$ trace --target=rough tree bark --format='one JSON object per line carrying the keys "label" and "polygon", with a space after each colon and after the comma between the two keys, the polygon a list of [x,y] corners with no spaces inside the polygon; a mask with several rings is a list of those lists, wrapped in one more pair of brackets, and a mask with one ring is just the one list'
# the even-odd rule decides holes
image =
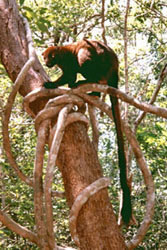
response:
{"label": "rough tree bark", "polygon": [[[64,183],[66,192],[66,196],[69,206],[71,207],[75,199],[80,192],[82,190],[91,183],[101,177],[102,177],[102,172],[101,167],[98,161],[97,154],[88,137],[86,127],[83,123],[75,123],[67,128],[65,132],[62,144],[60,149],[57,163],[62,173]],[[84,206],[80,212],[77,224],[77,231],[80,239],[81,249],[125,249],[125,243],[117,225],[115,216],[112,209],[106,189],[105,189],[92,196]],[[1,61],[5,68],[11,80],[14,81],[27,59],[27,46],[24,26],[17,7],[15,0],[0,0],[0,55]],[[24,96],[36,88],[41,87],[44,81],[48,79],[48,78],[38,60],[37,58],[34,66],[30,69],[24,82],[19,91],[22,96]],[[43,98],[31,104],[32,111],[36,113],[40,111],[46,102],[46,99]]]}

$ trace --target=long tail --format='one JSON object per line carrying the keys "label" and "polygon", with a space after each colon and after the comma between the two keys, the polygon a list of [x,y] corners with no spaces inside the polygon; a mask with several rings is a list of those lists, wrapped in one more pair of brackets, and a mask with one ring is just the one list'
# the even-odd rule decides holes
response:
{"label": "long tail", "polygon": [[[125,224],[128,224],[131,218],[132,212],[131,197],[130,193],[130,189],[127,183],[126,165],[126,161],[124,147],[124,142],[123,135],[121,127],[121,119],[119,106],[118,99],[115,97],[110,96],[110,100],[112,105],[112,110],[114,121],[116,128],[117,137],[118,149],[118,156],[120,172],[120,179],[121,187],[123,191],[123,204],[121,212],[122,218]],[[112,86],[110,83],[109,85],[117,88],[118,84],[118,75],[115,71],[115,73],[114,77],[112,77]],[[115,82],[114,84],[113,82],[114,80]]]}

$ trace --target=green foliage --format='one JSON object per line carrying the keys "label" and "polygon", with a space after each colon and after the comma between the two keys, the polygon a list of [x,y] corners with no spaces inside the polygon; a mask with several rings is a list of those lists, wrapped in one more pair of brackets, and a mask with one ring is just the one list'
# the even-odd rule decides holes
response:
{"label": "green foliage", "polygon": [[25,1],[25,0],[20,0],[19,2],[21,7],[24,3]]}
{"label": "green foliage", "polygon": [[[129,88],[131,95],[144,102],[149,101],[156,87],[158,78],[162,69],[166,62],[167,54],[167,39],[166,35],[167,21],[166,14],[167,12],[166,1],[160,0],[143,0],[135,1],[131,1],[130,15],[128,19],[128,46],[129,78]],[[34,40],[38,53],[50,44],[63,44],[77,40],[84,37],[102,40],[101,19],[101,1],[79,0],[65,1],[67,0],[19,0],[20,10],[24,16],[26,16],[30,24],[32,31]],[[167,176],[166,172],[167,152],[167,124],[164,119],[148,114],[137,129],[137,137],[154,179],[156,190],[156,203],[154,219],[144,240],[137,249],[166,249],[167,243],[166,237],[167,233],[166,223],[167,219]],[[2,207],[6,207],[6,210],[11,217],[18,222],[29,229],[34,230],[33,194],[32,189],[28,187],[17,178],[15,173],[8,163],[3,151],[0,151],[1,155],[0,160],[0,176],[2,172],[0,187],[0,192]],[[10,126],[10,133],[13,152],[22,171],[30,177],[32,177],[36,143],[36,136],[33,121],[22,111],[22,99],[19,95],[12,114]],[[99,158],[104,171],[105,176],[110,176],[112,180],[109,190],[114,209],[118,214],[119,204],[118,197],[119,185],[119,178],[115,132],[115,128],[109,119],[105,115],[103,118],[98,117],[100,125],[100,133]],[[125,81],[124,72],[124,42],[123,38],[125,6],[123,1],[117,0],[107,1],[105,14],[106,24],[106,37],[109,45],[115,50],[119,57],[120,65],[120,87],[124,85]],[[133,174],[133,188],[132,197],[134,213],[138,222],[141,223],[145,212],[146,191],[142,176],[134,158],[133,157],[131,170]],[[55,199],[53,207],[56,224],[56,236],[58,244],[72,245],[68,225],[68,216],[69,212],[66,203],[64,199]],[[0,227],[0,249],[37,249],[37,247],[26,240],[19,237],[4,227]],[[0,64],[0,112],[2,112],[11,88],[11,84],[2,66]],[[167,81],[165,78],[155,104],[165,108],[167,107],[167,92],[166,87]],[[63,191],[63,187],[60,172],[55,170],[54,190],[58,190]],[[133,129],[133,124],[140,112],[133,107],[129,106],[129,119]],[[124,229],[124,232],[127,239],[131,238],[137,230],[137,226],[132,226],[128,230]],[[52,73],[48,73],[56,79],[58,71]],[[0,132],[0,146],[2,149],[2,136]],[[122,111],[125,109],[122,104]]]}
{"label": "green foliage", "polygon": [[[24,16],[26,16],[29,21],[31,28],[34,32],[34,39],[36,43],[40,46],[45,43],[62,43],[63,41],[76,40],[77,35],[84,31],[86,36],[88,34],[87,27],[87,20],[91,19],[94,14],[94,7],[99,14],[99,5],[97,1],[83,0],[77,0],[69,1],[63,0],[57,1],[47,0],[37,1],[25,0],[23,5],[21,6],[21,10]],[[83,30],[83,25],[85,27]]]}

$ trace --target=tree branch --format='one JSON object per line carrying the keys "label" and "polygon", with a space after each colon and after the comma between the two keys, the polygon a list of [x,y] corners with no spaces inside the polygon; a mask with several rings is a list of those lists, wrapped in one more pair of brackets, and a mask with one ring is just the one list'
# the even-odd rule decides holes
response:
{"label": "tree branch", "polygon": [[[125,90],[126,94],[129,94],[128,75],[128,50],[127,52],[128,48],[128,33],[127,26],[128,20],[128,16],[130,5],[130,0],[127,0],[126,9],[124,20],[124,34],[123,32],[124,36],[124,57],[125,73],[124,71],[125,75]],[[128,117],[128,106],[129,105],[125,104],[125,118],[127,121]]]}
{"label": "tree branch", "polygon": [[154,184],[151,173],[148,167],[137,140],[135,136],[128,125],[128,124],[122,122],[126,136],[131,146],[137,162],[143,175],[145,184],[146,186],[147,199],[146,206],[146,212],[143,220],[136,234],[131,241],[127,243],[128,250],[129,249],[134,249],[143,239],[145,235],[152,220],[154,213],[155,197]]}
{"label": "tree branch", "polygon": [[102,0],[102,5],[101,18],[101,22],[102,32],[102,36],[104,44],[108,45],[107,44],[107,41],[105,35],[105,23],[104,25],[105,21],[105,0]]}
{"label": "tree branch", "polygon": [[[148,112],[164,118],[167,118],[167,109],[155,106],[142,102],[139,101],[131,96],[129,96],[123,92],[115,88],[109,87],[104,85],[92,84],[86,84],[83,86],[81,86],[76,89],[73,90],[73,93],[78,95],[82,97],[83,96],[79,93],[91,92],[89,91],[101,92],[109,94],[115,96],[123,101],[128,103],[133,106],[146,112]],[[92,99],[88,97],[90,96],[85,96],[84,99],[90,100]],[[94,101],[97,102],[98,104],[98,101]],[[93,99],[92,102],[93,104]]]}
{"label": "tree branch", "polygon": [[25,18],[23,19],[26,31],[26,36],[28,45],[29,57],[28,61],[26,63],[18,75],[13,87],[12,91],[9,96],[8,99],[4,112],[3,127],[2,131],[3,135],[3,146],[9,161],[9,162],[16,172],[17,174],[20,178],[22,180],[27,184],[32,186],[32,182],[29,178],[25,176],[19,168],[12,153],[9,135],[9,125],[12,108],[17,93],[27,74],[27,73],[32,65],[34,64],[35,60],[35,51],[33,45],[30,29],[28,23]]}
{"label": "tree branch", "polygon": [[22,237],[26,238],[27,239],[39,246],[38,239],[36,235],[24,227],[21,226],[14,221],[2,211],[0,209],[0,221],[8,228],[12,231],[16,233]]}
{"label": "tree branch", "polygon": [[91,125],[92,127],[93,139],[92,141],[95,148],[98,153],[98,151],[99,135],[98,124],[96,112],[96,108],[94,106],[90,105],[88,105],[88,109]]}
{"label": "tree branch", "polygon": [[70,227],[71,235],[78,247],[80,247],[79,239],[77,235],[77,230],[76,226],[77,222],[77,218],[80,211],[83,206],[88,200],[91,196],[100,191],[100,190],[109,186],[111,181],[109,178],[100,178],[88,186],[79,194],[74,202],[72,207],[70,211],[70,217],[69,221],[70,223]]}
{"label": "tree branch", "polygon": [[[159,77],[156,88],[153,93],[153,95],[150,101],[149,100],[149,104],[153,104],[154,103],[159,92],[163,81],[167,75],[167,63],[163,68]],[[141,112],[141,113],[138,117],[134,123],[135,125],[135,130],[136,130],[138,126],[144,118],[146,114],[146,112]]]}
{"label": "tree branch", "polygon": [[[40,97],[48,96],[49,97],[55,96],[63,94],[71,93],[75,95],[75,94],[82,97],[80,94],[94,91],[97,92],[102,92],[111,95],[115,96],[125,102],[126,102],[135,107],[146,112],[151,113],[164,118],[167,118],[167,109],[155,106],[142,102],[141,102],[135,98],[134,98],[115,88],[110,87],[105,85],[94,84],[90,83],[92,84],[87,84],[80,86],[75,89],[61,88],[49,90],[48,89],[40,88],[37,89],[30,94],[30,98],[26,97],[25,100],[25,105],[27,110],[29,106],[34,100],[35,96]],[[85,95],[84,99],[88,99],[93,103],[91,96]],[[98,99],[97,101],[93,101],[99,103],[98,102]]]}
{"label": "tree branch", "polygon": [[49,155],[46,172],[44,188],[45,202],[46,220],[46,224],[47,234],[49,239],[48,239],[53,250],[55,243],[53,227],[53,223],[52,198],[51,192],[53,177],[53,173],[55,165],[55,164],[59,150],[60,145],[62,140],[65,128],[65,123],[67,116],[70,111],[72,107],[72,104],[69,104],[63,108],[62,109],[59,114],[58,119],[56,126],[56,130],[53,138]]}
{"label": "tree branch", "polygon": [[37,233],[41,249],[43,247],[48,247],[47,236],[46,228],[44,219],[45,219],[44,209],[43,200],[43,182],[42,178],[43,174],[43,162],[45,150],[44,147],[45,147],[47,130],[49,122],[50,121],[46,120],[41,125],[38,131],[38,136],[37,140],[36,153],[34,168],[34,202],[35,220],[37,229]]}

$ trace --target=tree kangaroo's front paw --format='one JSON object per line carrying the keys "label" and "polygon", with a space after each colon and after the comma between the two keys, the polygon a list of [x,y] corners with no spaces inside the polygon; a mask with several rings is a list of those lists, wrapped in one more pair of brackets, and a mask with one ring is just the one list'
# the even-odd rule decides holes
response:
{"label": "tree kangaroo's front paw", "polygon": [[44,85],[45,88],[48,89],[53,89],[57,88],[56,84],[52,82],[45,82]]}

